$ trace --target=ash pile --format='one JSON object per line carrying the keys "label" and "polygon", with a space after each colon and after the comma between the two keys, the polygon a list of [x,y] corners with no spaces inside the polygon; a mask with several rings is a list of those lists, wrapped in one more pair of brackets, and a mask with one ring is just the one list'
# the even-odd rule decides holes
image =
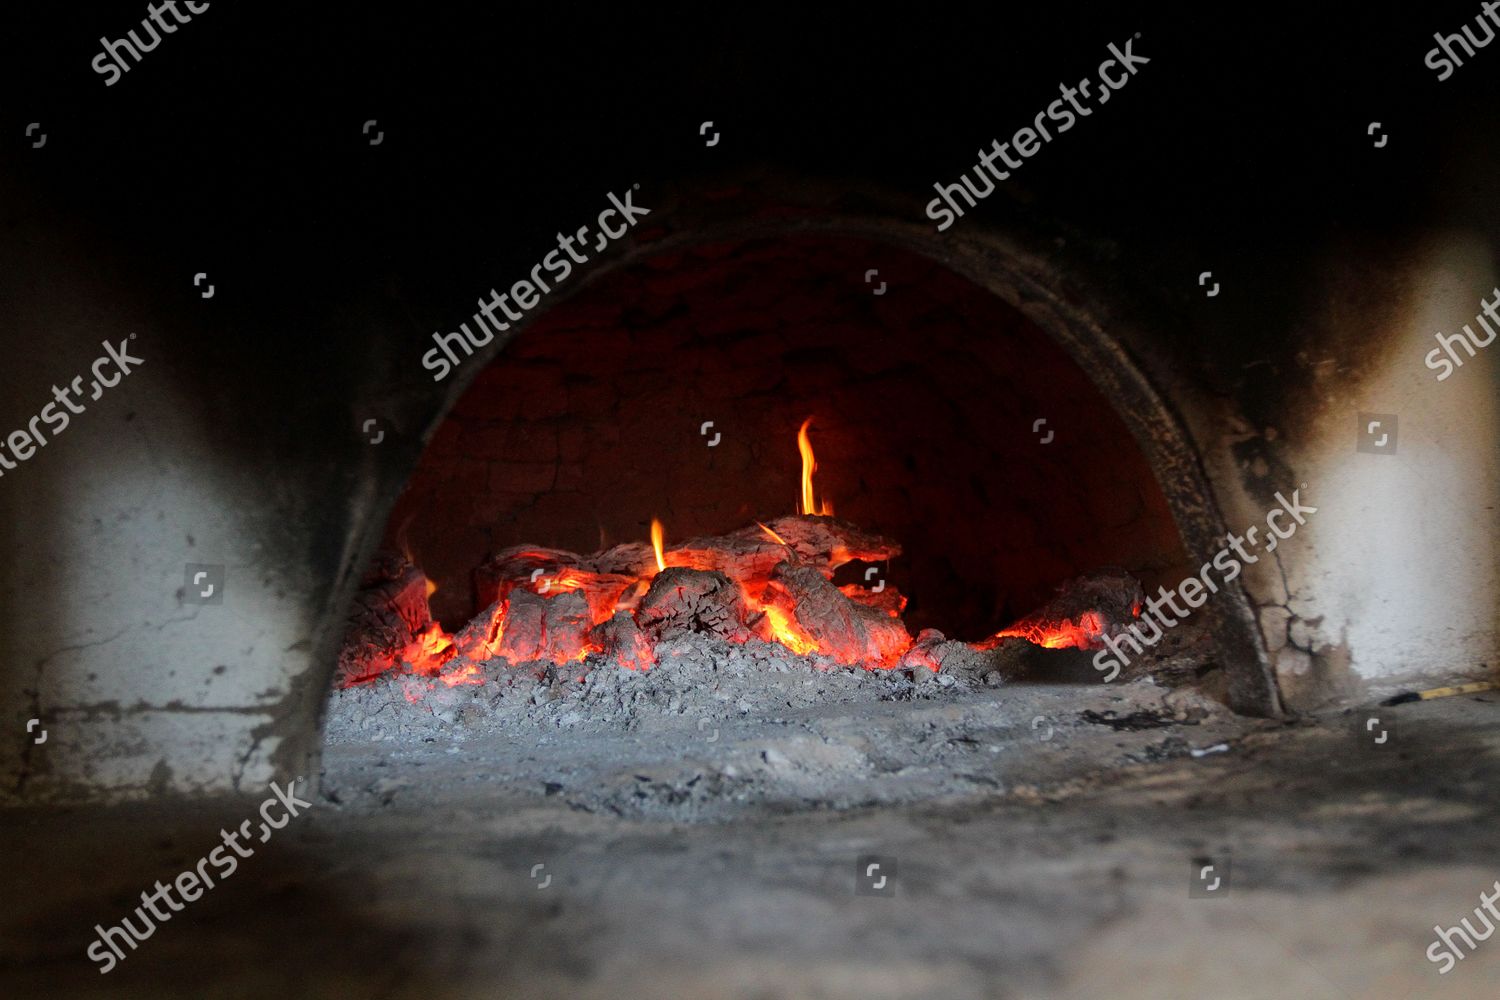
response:
{"label": "ash pile", "polygon": [[487,608],[453,635],[429,617],[430,583],[408,559],[388,554],[376,560],[351,617],[327,726],[330,740],[377,740],[534,729],[629,731],[646,718],[680,716],[709,720],[850,702],[931,698],[1020,679],[1098,680],[1087,667],[1090,652],[1139,613],[1140,584],[1126,573],[1110,571],[1068,582],[1050,604],[981,643],[955,641],[932,629],[912,637],[901,618],[907,600],[894,586],[834,585],[835,571],[850,563],[879,563],[901,554],[897,543],[830,516],[797,514],[720,536],[693,538],[668,548],[654,525],[652,545],[629,543],[588,555],[524,545],[498,553],[475,574]]}
{"label": "ash pile", "polygon": [[894,587],[834,586],[833,572],[852,560],[879,561],[900,554],[898,545],[830,517],[795,515],[722,536],[690,539],[673,547],[626,544],[587,556],[554,549],[519,547],[501,552],[475,574],[487,609],[451,637],[426,614],[426,580],[417,568],[389,555],[377,561],[351,619],[328,723],[329,739],[384,739],[522,727],[631,729],[644,715],[718,718],[843,702],[932,696],[953,687],[1000,683],[1009,657],[1005,650],[982,651],[929,630],[912,638],[899,617],[906,600]]}

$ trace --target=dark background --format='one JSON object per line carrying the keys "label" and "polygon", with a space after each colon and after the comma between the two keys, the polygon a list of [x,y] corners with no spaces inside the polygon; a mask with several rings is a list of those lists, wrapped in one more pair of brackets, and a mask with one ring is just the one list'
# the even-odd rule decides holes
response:
{"label": "dark background", "polygon": [[[1309,230],[1400,231],[1444,177],[1432,164],[1488,151],[1500,49],[1485,50],[1444,84],[1422,63],[1435,31],[1454,32],[1478,13],[1478,2],[1367,4],[1311,13],[1299,6],[1110,5],[1101,13],[1079,4],[876,7],[852,4],[814,10],[694,5],[641,11],[335,3],[278,8],[220,1],[164,42],[112,88],[89,67],[103,34],[120,39],[145,16],[146,4],[34,4],[7,14],[0,155],[48,194],[50,206],[6,200],[4,215],[51,210],[96,226],[102,246],[175,272],[218,269],[238,275],[223,287],[242,309],[305,321],[224,351],[240,362],[309,364],[322,350],[304,322],[348,287],[399,274],[413,313],[412,348],[458,313],[448,292],[488,286],[501,247],[520,247],[529,260],[606,191],[640,181],[646,206],[665,183],[764,165],[816,178],[876,180],[926,202],[934,181],[953,182],[992,138],[1011,134],[1056,97],[1058,83],[1093,75],[1109,44],[1142,33],[1135,51],[1153,60],[1111,102],[1027,162],[985,212],[1036,212],[1142,251],[1128,266],[1170,272],[1208,243],[1225,269],[1224,233],[1252,267],[1271,268]],[[1365,126],[1379,120],[1393,139],[1373,156]],[[49,145],[33,152],[23,134],[28,122],[43,122]],[[371,149],[360,127],[373,117],[387,136]],[[710,119],[723,137],[705,149],[697,129]]]}
{"label": "dark background", "polygon": [[[292,468],[313,476],[375,399],[402,398],[408,413],[437,409],[434,386],[418,362],[434,330],[451,330],[472,312],[475,295],[523,273],[553,245],[555,232],[592,221],[608,193],[640,183],[639,205],[661,205],[688,186],[759,175],[882,190],[910,198],[916,223],[936,181],[953,183],[994,138],[1010,136],[1129,38],[1150,62],[1109,103],[1046,146],[950,234],[978,224],[1058,234],[1054,264],[1116,281],[1143,317],[1162,318],[1158,364],[1186,371],[1203,391],[1235,397],[1250,427],[1277,423],[1307,375],[1260,362],[1301,351],[1320,269],[1341,245],[1398,256],[1417,230],[1450,222],[1483,227],[1495,211],[1473,179],[1493,172],[1500,44],[1483,51],[1445,83],[1422,63],[1437,30],[1451,35],[1479,14],[1479,3],[1371,4],[1310,12],[1296,4],[1225,8],[1079,4],[797,8],[680,6],[644,11],[335,3],[278,8],[221,1],[170,36],[111,88],[90,68],[103,35],[121,39],[146,16],[146,3],[32,5],[9,13],[0,58],[0,224],[13,244],[46,232],[77,247],[76,271],[140,290],[157,373],[196,397],[193,420],[244,467]],[[16,329],[0,328],[12,357],[57,354],[52,330]],[[320,558],[335,558],[347,517],[329,512]],[[1205,300],[1195,278],[1205,269],[1226,277],[1223,298]],[[189,281],[207,271],[218,295],[206,308]],[[398,427],[413,462],[424,426]],[[350,493],[356,480],[346,474],[325,484],[334,498]],[[24,129],[41,121],[49,143],[32,150]],[[711,119],[722,140],[705,148],[698,125]],[[1392,137],[1380,150],[1366,132],[1374,120]],[[361,131],[369,118],[386,134],[375,148]],[[1326,349],[1357,357],[1363,345],[1347,339]],[[349,433],[345,455],[367,448]]]}

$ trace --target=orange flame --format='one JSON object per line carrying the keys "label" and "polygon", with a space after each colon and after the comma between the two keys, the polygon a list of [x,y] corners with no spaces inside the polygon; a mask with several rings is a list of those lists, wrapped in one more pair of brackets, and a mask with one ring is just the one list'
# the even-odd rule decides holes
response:
{"label": "orange flame", "polygon": [[655,554],[655,558],[659,572],[665,570],[666,566],[663,553],[664,531],[660,520],[653,518],[651,526],[651,539]]}
{"label": "orange flame", "polygon": [[805,633],[790,617],[783,609],[773,604],[767,604],[762,607],[775,640],[796,654],[807,655],[818,651],[817,642]]}
{"label": "orange flame", "polygon": [[401,654],[402,659],[411,664],[419,674],[434,674],[456,653],[452,638],[438,622],[430,622],[423,632],[414,637]]}
{"label": "orange flame", "polygon": [[780,545],[787,546],[788,544],[780,535],[763,523],[756,522],[759,527],[772,539]]}
{"label": "orange flame", "polygon": [[807,431],[813,419],[810,415],[804,422],[798,432],[798,445],[802,460],[801,485],[801,500],[798,510],[799,514],[809,515],[832,516],[833,510],[831,503],[825,502],[821,506],[816,503],[813,488],[813,476],[817,469],[815,457]]}

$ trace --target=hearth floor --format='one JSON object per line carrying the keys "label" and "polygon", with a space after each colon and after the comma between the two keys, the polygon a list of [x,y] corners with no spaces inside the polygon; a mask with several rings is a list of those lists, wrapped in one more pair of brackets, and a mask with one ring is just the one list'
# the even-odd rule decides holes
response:
{"label": "hearth floor", "polygon": [[[1457,925],[1500,877],[1500,734],[1493,695],[1382,708],[1394,736],[1376,745],[1352,712],[1285,723],[1236,718],[1146,683],[1100,687],[1018,686],[962,692],[945,699],[802,708],[752,720],[648,719],[632,730],[330,746],[316,804],[103,977],[84,955],[95,927],[128,916],[143,891],[193,865],[264,798],[196,805],[10,812],[4,819],[6,905],[0,919],[0,994],[9,997],[479,997],[672,998],[1265,997],[1344,998],[1500,996],[1500,942],[1489,940],[1445,977],[1424,957],[1436,924]],[[1224,894],[1198,899],[1189,890],[1207,860],[1228,876]],[[856,868],[878,862],[894,895],[861,894]]]}

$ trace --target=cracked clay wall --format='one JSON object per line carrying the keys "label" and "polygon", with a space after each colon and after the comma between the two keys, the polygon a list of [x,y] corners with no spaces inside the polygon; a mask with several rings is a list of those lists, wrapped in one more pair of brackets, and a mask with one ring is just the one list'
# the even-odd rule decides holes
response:
{"label": "cracked clay wall", "polygon": [[[0,426],[24,429],[74,378],[82,375],[83,409],[65,426],[39,424],[47,443],[0,480],[0,567],[0,651],[5,667],[0,692],[0,799],[78,799],[109,789],[115,796],[260,788],[271,778],[279,758],[295,774],[300,762],[284,756],[298,677],[309,670],[321,606],[305,542],[280,524],[294,513],[269,473],[281,460],[245,447],[244,436],[277,419],[275,411],[233,413],[216,379],[212,327],[190,317],[192,286],[142,273],[125,260],[97,252],[83,268],[79,244],[63,232],[13,217],[11,236],[0,247],[7,360]],[[92,366],[109,341],[142,361],[121,383],[92,398]],[[193,603],[188,563],[206,566],[199,588],[208,603]],[[177,284],[182,294],[158,294]]]}
{"label": "cracked clay wall", "polygon": [[1495,668],[1500,642],[1500,549],[1495,538],[1500,492],[1500,372],[1494,355],[1455,348],[1465,363],[1444,379],[1426,363],[1439,332],[1450,336],[1468,325],[1482,339],[1481,302],[1500,302],[1500,276],[1493,244],[1472,226],[1435,227],[1398,247],[1376,248],[1329,244],[1318,284],[1291,328],[1300,346],[1283,354],[1269,352],[1242,368],[1238,405],[1222,398],[1208,406],[1215,428],[1205,455],[1232,529],[1262,523],[1278,492],[1301,488],[1303,502],[1319,508],[1300,532],[1246,571],[1246,583],[1285,702],[1297,710],[1378,694],[1393,687],[1474,679]]}
{"label": "cracked clay wall", "polygon": [[[1265,217],[1239,223],[1235,239],[1194,238],[1169,247],[1138,235],[1090,242],[1088,262],[1071,270],[1083,300],[1096,294],[1106,305],[1096,313],[1180,416],[1196,448],[1226,529],[1240,534],[1265,522],[1280,494],[1317,508],[1295,535],[1247,567],[1241,579],[1284,705],[1295,712],[1376,697],[1393,690],[1492,677],[1500,659],[1500,519],[1500,347],[1439,346],[1438,335],[1483,341],[1500,324],[1484,310],[1500,306],[1500,213],[1492,194],[1497,142],[1461,119],[1484,105],[1486,90],[1410,93],[1444,114],[1390,158],[1358,162],[1357,183],[1331,203],[1328,219]],[[1208,264],[1220,289],[1212,299],[1192,279]],[[1407,180],[1420,164],[1438,170],[1421,188]]]}

